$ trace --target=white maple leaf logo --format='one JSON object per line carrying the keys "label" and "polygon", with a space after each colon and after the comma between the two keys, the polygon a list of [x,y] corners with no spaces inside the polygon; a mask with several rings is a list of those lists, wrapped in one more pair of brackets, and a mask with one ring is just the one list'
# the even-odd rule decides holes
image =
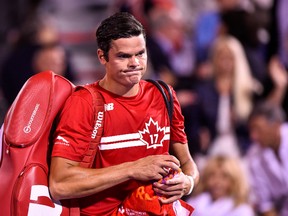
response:
{"label": "white maple leaf logo", "polygon": [[139,131],[140,136],[140,140],[146,144],[147,145],[147,149],[151,148],[155,148],[163,146],[163,142],[165,135],[165,127],[161,128],[159,126],[157,120],[155,123],[151,117],[150,118],[148,123],[145,123],[145,127],[143,131]]}

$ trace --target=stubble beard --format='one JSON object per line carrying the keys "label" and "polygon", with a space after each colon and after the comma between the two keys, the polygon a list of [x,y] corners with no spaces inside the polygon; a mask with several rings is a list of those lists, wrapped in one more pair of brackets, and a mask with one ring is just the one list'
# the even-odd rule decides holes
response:
{"label": "stubble beard", "polygon": [[128,78],[132,84],[138,84],[140,81],[142,76],[138,75],[131,75],[133,76],[129,76]]}
{"label": "stubble beard", "polygon": [[[141,70],[140,70],[136,72],[137,71],[132,72],[134,71],[130,72],[126,72],[125,74],[130,83],[134,85],[134,84],[138,84],[140,81],[144,73],[142,68]],[[130,73],[132,74],[129,74]]]}

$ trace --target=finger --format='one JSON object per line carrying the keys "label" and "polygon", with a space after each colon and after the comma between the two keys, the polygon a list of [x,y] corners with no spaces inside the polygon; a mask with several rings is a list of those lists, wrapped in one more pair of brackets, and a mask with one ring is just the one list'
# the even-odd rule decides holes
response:
{"label": "finger", "polygon": [[180,172],[181,170],[178,164],[173,163],[175,162],[167,161],[163,161],[161,164],[163,170],[165,170],[168,174],[169,170],[170,169],[174,169],[172,170],[178,171]]}
{"label": "finger", "polygon": [[181,163],[180,162],[175,156],[171,155],[170,156],[170,161],[176,164],[177,167],[180,167]]}
{"label": "finger", "polygon": [[175,196],[182,196],[184,194],[184,190],[182,189],[176,188],[173,190],[170,189],[169,191],[160,189],[158,188],[154,188],[154,192],[159,195],[162,196],[166,197]]}
{"label": "finger", "polygon": [[177,164],[175,165],[179,167],[180,166],[180,162],[175,156],[171,155],[161,155],[161,157],[164,161],[169,162],[173,162],[171,163]]}
{"label": "finger", "polygon": [[174,196],[167,198],[163,197],[159,197],[160,202],[163,204],[168,204],[180,199],[182,197],[178,196]]}
{"label": "finger", "polygon": [[178,185],[184,186],[183,184],[185,183],[185,179],[186,177],[183,172],[181,172],[176,174],[175,174],[173,178],[167,179],[166,184],[169,185],[175,185],[180,184]]}
{"label": "finger", "polygon": [[182,189],[181,185],[172,185],[174,186],[158,183],[160,182],[156,182],[154,183],[153,184],[153,189],[155,192],[155,193],[163,195],[167,195],[170,196],[175,195],[179,194],[178,195],[183,193],[183,187]]}

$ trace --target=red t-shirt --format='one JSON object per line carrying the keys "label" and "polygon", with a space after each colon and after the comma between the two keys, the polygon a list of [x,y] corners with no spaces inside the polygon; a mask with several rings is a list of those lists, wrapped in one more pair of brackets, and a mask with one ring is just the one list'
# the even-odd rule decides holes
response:
{"label": "red t-shirt", "polygon": [[[100,168],[118,164],[129,161],[133,161],[149,155],[163,154],[169,151],[169,146],[170,140],[185,144],[188,142],[184,130],[184,119],[181,113],[180,107],[174,91],[173,90],[174,104],[174,108],[172,124],[169,127],[169,119],[167,109],[160,91],[152,84],[142,80],[140,83],[140,89],[138,95],[131,97],[124,97],[116,95],[101,88],[97,82],[95,86],[102,94],[104,98],[105,107],[104,130],[99,147],[96,154],[95,163],[93,167]],[[94,126],[94,115],[91,94],[86,90],[82,89],[73,93],[67,101],[60,115],[59,122],[55,134],[54,144],[52,156],[57,156],[80,162],[89,144]],[[80,199],[81,212],[85,215],[110,215],[113,210],[119,205],[130,192],[137,188],[138,185],[136,181],[129,181],[109,189],[91,196]]]}

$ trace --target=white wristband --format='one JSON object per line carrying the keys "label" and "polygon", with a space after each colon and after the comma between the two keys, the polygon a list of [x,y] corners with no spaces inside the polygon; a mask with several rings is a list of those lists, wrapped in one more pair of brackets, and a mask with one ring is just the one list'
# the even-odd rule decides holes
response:
{"label": "white wristband", "polygon": [[187,194],[185,195],[190,195],[192,193],[194,186],[194,180],[192,176],[186,175],[188,178],[190,182],[191,186]]}

